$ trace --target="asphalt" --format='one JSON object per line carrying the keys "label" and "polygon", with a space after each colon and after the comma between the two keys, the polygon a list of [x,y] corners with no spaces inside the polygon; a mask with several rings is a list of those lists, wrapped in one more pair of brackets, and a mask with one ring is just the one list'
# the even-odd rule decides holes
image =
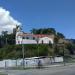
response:
{"label": "asphalt", "polygon": [[24,70],[0,70],[6,74],[11,75],[75,75],[75,65],[68,65],[66,66],[62,66],[56,67],[58,66],[49,68],[38,69],[34,69]]}

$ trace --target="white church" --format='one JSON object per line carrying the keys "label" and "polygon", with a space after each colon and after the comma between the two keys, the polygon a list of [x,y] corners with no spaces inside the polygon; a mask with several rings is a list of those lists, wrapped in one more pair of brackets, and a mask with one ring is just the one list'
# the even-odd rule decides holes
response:
{"label": "white church", "polygon": [[54,35],[50,35],[42,34],[35,34],[25,33],[20,30],[20,28],[18,28],[16,34],[16,44],[53,44],[54,42]]}

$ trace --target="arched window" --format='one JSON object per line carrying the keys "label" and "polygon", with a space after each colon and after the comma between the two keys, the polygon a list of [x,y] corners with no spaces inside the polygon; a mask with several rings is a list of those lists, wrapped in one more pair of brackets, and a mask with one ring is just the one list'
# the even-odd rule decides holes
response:
{"label": "arched window", "polygon": [[50,40],[49,43],[49,45],[52,49],[52,44]]}
{"label": "arched window", "polygon": [[29,39],[29,37],[26,37],[26,39]]}
{"label": "arched window", "polygon": [[20,41],[18,41],[18,44],[20,44]]}
{"label": "arched window", "polygon": [[33,40],[35,40],[35,37],[33,37]]}
{"label": "arched window", "polygon": [[49,44],[51,44],[51,41],[49,41]]}
{"label": "arched window", "polygon": [[24,35],[22,38],[23,39],[25,39]]}
{"label": "arched window", "polygon": [[44,43],[43,39],[42,41],[42,45]]}

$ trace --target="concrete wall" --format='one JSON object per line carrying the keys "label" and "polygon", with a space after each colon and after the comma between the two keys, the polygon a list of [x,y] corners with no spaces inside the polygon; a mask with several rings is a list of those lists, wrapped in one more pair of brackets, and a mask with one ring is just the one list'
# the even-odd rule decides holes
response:
{"label": "concrete wall", "polygon": [[[12,67],[18,67],[16,66],[21,67],[23,64],[23,59],[19,59],[15,60],[7,59],[9,60],[4,60],[0,61],[0,68],[4,68],[7,67],[5,68]],[[63,62],[63,57],[56,57],[53,59],[54,58],[49,59],[51,58],[40,58],[39,61],[40,60],[42,65],[52,64],[50,63],[55,62]],[[25,68],[26,67],[36,67],[38,64],[38,59],[34,59],[36,58],[35,57],[33,58],[26,58],[24,61]],[[37,56],[37,58],[38,58],[38,57]]]}

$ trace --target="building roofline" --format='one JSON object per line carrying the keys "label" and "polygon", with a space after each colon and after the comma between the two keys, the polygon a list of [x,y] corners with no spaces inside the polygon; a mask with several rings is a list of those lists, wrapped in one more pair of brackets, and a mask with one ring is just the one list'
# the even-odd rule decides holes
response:
{"label": "building roofline", "polygon": [[43,37],[49,37],[53,35],[43,34],[32,34],[28,33],[24,33],[22,34],[18,34],[18,36],[31,36],[40,38]]}

